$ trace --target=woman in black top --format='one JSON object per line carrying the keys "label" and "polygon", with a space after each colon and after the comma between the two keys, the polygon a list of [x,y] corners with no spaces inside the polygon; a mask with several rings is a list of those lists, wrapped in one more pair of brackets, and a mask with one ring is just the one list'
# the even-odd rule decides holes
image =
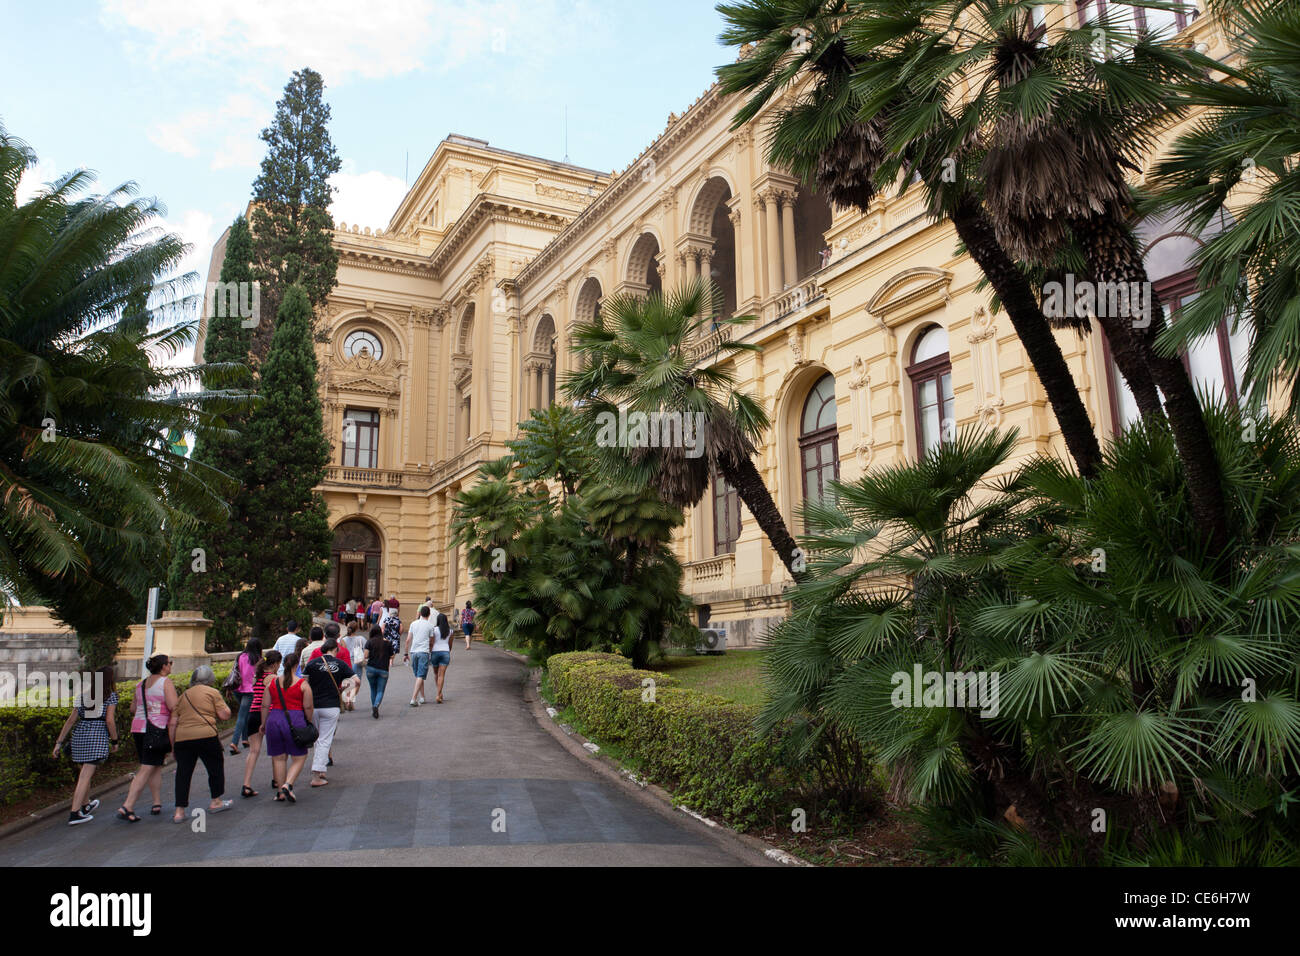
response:
{"label": "woman in black top", "polygon": [[366,675],[369,683],[372,706],[372,716],[377,719],[379,706],[382,701],[389,674],[389,664],[393,651],[393,646],[385,636],[382,628],[376,625],[371,627],[367,644]]}

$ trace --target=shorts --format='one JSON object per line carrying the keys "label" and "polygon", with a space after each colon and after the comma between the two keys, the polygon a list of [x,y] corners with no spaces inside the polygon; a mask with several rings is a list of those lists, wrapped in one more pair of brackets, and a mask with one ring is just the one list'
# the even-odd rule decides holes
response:
{"label": "shorts", "polygon": [[133,732],[132,735],[141,766],[163,766],[166,755],[163,751],[147,748],[145,742],[145,732]]}
{"label": "shorts", "polygon": [[468,637],[473,634],[475,626],[473,622],[462,624],[463,633]]}
{"label": "shorts", "polygon": [[430,666],[434,667],[445,666],[449,666],[450,656],[450,651],[436,651],[431,654]]}
{"label": "shorts", "polygon": [[411,664],[415,678],[422,679],[427,676],[430,655],[427,653],[418,652],[411,655]]}
{"label": "shorts", "polygon": [[251,712],[247,715],[246,724],[246,735],[250,737],[259,732],[262,724],[262,714],[260,710]]}
{"label": "shorts", "polygon": [[300,710],[288,712],[292,716],[286,719],[284,710],[272,710],[267,722],[266,730],[267,752],[269,756],[305,756],[308,750],[295,743],[290,732],[289,720],[292,720],[293,726],[306,726],[305,714]]}

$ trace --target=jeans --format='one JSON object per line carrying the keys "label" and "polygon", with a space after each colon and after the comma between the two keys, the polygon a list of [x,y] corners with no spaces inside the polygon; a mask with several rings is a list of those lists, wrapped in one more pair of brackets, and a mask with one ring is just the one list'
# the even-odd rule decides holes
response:
{"label": "jeans", "polygon": [[249,713],[254,696],[252,692],[244,693],[242,692],[238,694],[240,701],[233,735],[230,741],[236,746],[242,742],[248,740],[247,725]]}
{"label": "jeans", "polygon": [[193,773],[197,762],[201,760],[208,775],[210,795],[215,800],[222,796],[224,789],[224,771],[222,745],[216,736],[194,740],[176,741],[174,751],[177,766],[176,779],[176,806],[181,809],[188,806],[189,794]]}
{"label": "jeans", "polygon": [[337,707],[323,708],[318,707],[313,710],[313,721],[319,732],[318,738],[314,745],[312,768],[314,772],[322,773],[326,771],[328,765],[330,750],[336,731],[341,710]]}
{"label": "jeans", "polygon": [[381,704],[389,677],[389,670],[383,670],[367,665],[366,674],[369,684],[372,708],[377,707]]}

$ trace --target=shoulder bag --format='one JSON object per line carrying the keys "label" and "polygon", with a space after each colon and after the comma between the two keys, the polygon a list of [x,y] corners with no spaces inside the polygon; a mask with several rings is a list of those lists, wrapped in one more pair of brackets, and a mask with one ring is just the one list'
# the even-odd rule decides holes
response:
{"label": "shoulder bag", "polygon": [[138,686],[139,701],[143,711],[145,723],[143,746],[145,750],[163,754],[171,752],[172,746],[167,727],[158,727],[150,719],[145,685],[143,679]]}
{"label": "shoulder bag", "polygon": [[276,680],[275,685],[285,717],[289,725],[291,738],[296,745],[304,748],[313,745],[319,735],[319,731],[314,724],[305,720],[303,726],[295,725],[291,720],[280,682]]}

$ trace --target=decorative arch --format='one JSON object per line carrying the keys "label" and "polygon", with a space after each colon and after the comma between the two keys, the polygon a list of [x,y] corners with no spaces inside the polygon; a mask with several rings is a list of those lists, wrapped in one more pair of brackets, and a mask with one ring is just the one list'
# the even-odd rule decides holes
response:
{"label": "decorative arch", "polygon": [[599,280],[595,275],[587,277],[580,287],[576,298],[575,311],[575,323],[592,323],[598,314],[599,301],[603,295],[602,288]]}
{"label": "decorative arch", "polygon": [[369,600],[381,595],[385,583],[383,557],[388,552],[383,527],[371,517],[360,513],[343,515],[332,527],[333,537],[331,545],[330,572],[326,592],[331,602],[329,610],[333,611],[339,605],[353,598]]}
{"label": "decorative arch", "polygon": [[342,351],[344,341],[353,331],[364,330],[373,332],[380,338],[384,351],[381,362],[385,364],[404,361],[405,337],[401,328],[385,314],[377,312],[369,313],[363,310],[357,310],[336,322],[331,333],[330,351],[335,361],[340,362],[346,361]]}
{"label": "decorative arch", "polygon": [[624,281],[649,287],[650,291],[662,291],[662,283],[657,269],[655,259],[664,248],[656,232],[647,227],[638,237],[631,247],[623,274]]}
{"label": "decorative arch", "polygon": [[556,336],[556,325],[553,317],[548,311],[540,316],[535,326],[531,341],[533,351],[545,351],[553,347],[554,340]]}
{"label": "decorative arch", "polygon": [[716,207],[726,199],[736,195],[736,191],[729,177],[724,170],[716,169],[711,171],[697,193],[691,205],[691,211],[688,220],[688,232],[705,235],[710,233]]}
{"label": "decorative arch", "polygon": [[457,333],[456,344],[457,354],[466,355],[472,354],[473,330],[475,315],[475,303],[470,302],[466,307],[462,314]]}

